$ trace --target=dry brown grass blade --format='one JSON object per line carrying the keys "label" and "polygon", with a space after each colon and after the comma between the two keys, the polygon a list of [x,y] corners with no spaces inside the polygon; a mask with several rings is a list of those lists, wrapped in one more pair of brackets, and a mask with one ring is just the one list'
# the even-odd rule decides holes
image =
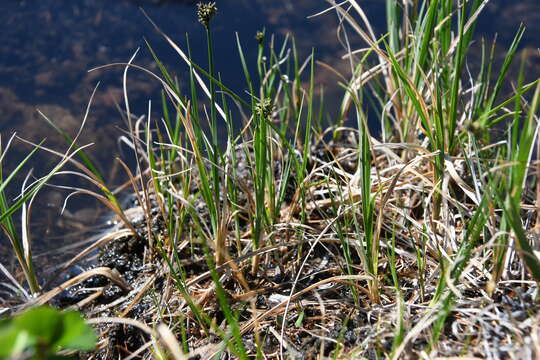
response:
{"label": "dry brown grass blade", "polygon": [[1,262],[0,264],[0,273],[2,273],[15,287],[21,294],[25,299],[30,299],[30,295],[24,288],[15,278],[4,266]]}
{"label": "dry brown grass blade", "polygon": [[170,329],[163,323],[158,325],[157,332],[159,336],[161,341],[169,350],[174,360],[186,360],[189,358],[184,355],[179,344],[177,339]]}
{"label": "dry brown grass blade", "polygon": [[340,78],[343,83],[347,83],[348,81],[349,80],[336,69],[329,64],[326,63],[320,60],[316,60],[316,64],[322,67],[335,75],[339,78]]}
{"label": "dry brown grass blade", "polygon": [[[57,156],[61,158],[65,158],[66,154],[56,151],[42,145],[40,145],[25,139],[18,136],[17,135],[17,139],[27,144],[45,151]],[[68,161],[83,172],[89,177],[97,181],[97,179],[95,176],[85,165],[71,157]],[[84,147],[88,147],[94,145],[93,143],[84,145]],[[78,149],[81,150],[81,148]]]}
{"label": "dry brown grass blade", "polygon": [[[141,177],[135,177],[125,162],[118,158],[117,160],[125,171],[129,178],[135,195],[145,215],[144,217],[146,222],[147,230],[149,235],[147,240],[150,247],[153,247],[153,240],[151,229],[151,223],[150,208],[151,208],[148,191],[144,185]],[[136,179],[140,179],[143,190],[143,196],[141,196],[141,193],[138,188]]]}
{"label": "dry brown grass blade", "polygon": [[298,351],[291,342],[287,339],[286,339],[274,329],[275,328],[271,326],[268,328],[272,334],[277,340],[280,344],[280,346],[286,348],[289,352],[290,356],[294,358],[302,358],[303,354]]}
{"label": "dry brown grass blade", "polygon": [[394,190],[400,177],[407,168],[417,163],[426,158],[433,157],[439,154],[439,150],[435,152],[420,156],[418,156],[403,166],[394,176],[391,183],[386,190],[383,198],[379,204],[379,210],[375,228],[376,230],[374,233],[375,238],[374,242],[376,243],[379,242],[380,235],[382,227],[382,223],[384,218],[384,210],[389,200],[394,193]]}
{"label": "dry brown grass blade", "polygon": [[366,275],[341,275],[339,276],[334,276],[320,281],[309,286],[302,290],[295,293],[291,296],[277,305],[260,315],[250,320],[245,324],[241,327],[241,333],[244,335],[249,331],[253,330],[253,326],[257,323],[259,323],[270,316],[277,315],[282,308],[286,307],[287,304],[295,300],[302,295],[315,289],[325,284],[333,282],[343,282],[349,280],[364,281],[371,280],[373,277]]}
{"label": "dry brown grass blade", "polygon": [[25,305],[25,307],[42,305],[47,303],[59,294],[70,287],[79,283],[93,276],[101,275],[106,277],[125,291],[130,291],[131,287],[120,275],[117,270],[106,267],[99,267],[87,271],[76,276],[42,295]]}
{"label": "dry brown grass blade", "polygon": [[128,315],[133,308],[133,307],[137,305],[141,299],[146,293],[146,292],[161,274],[159,272],[152,274],[148,279],[141,287],[137,289],[137,294],[131,302],[124,310],[121,314],[122,318]]}
{"label": "dry brown grass blade", "polygon": [[73,258],[60,268],[57,272],[57,274],[63,272],[69,267],[77,262],[93,250],[112,240],[116,240],[126,236],[132,235],[132,230],[128,229],[123,229],[114,232],[108,233],[103,236],[96,241],[91,245],[86,248],[79,253]]}
{"label": "dry brown grass blade", "polygon": [[90,295],[82,300],[73,305],[69,306],[68,309],[79,310],[91,303],[103,294],[105,290],[105,287],[102,287],[94,292]]}
{"label": "dry brown grass blade", "polygon": [[437,318],[438,309],[431,307],[425,313],[415,326],[408,331],[407,334],[399,346],[394,353],[391,359],[394,360],[400,359],[401,354],[404,352],[409,345],[409,343],[419,336],[421,332],[429,327]]}
{"label": "dry brown grass blade", "polygon": [[[131,232],[132,236],[139,236],[136,230],[127,217],[122,209],[108,198],[98,193],[82,188],[78,188],[66,186],[54,185],[54,187],[62,189],[68,189],[74,191],[65,199],[64,206],[65,207],[68,199],[72,196],[79,194],[85,194],[95,198],[95,199],[99,201],[112,211],[123,223]],[[78,173],[74,172],[64,171],[57,174],[73,174],[77,175]],[[104,186],[98,183],[97,184],[99,187]]]}
{"label": "dry brown grass blade", "polygon": [[[93,145],[93,143],[88,144],[81,147],[68,156],[66,155],[43,146],[18,137],[17,138],[21,141],[28,144],[53,154],[62,158],[62,161],[68,161],[81,170],[84,173],[80,173],[72,171],[58,171],[56,175],[65,174],[71,174],[79,176],[89,181],[105,193],[110,192],[106,186],[100,182],[92,172],[81,163],[72,158],[78,152],[89,146]],[[115,213],[125,224],[129,228],[133,231],[133,235],[137,236],[137,232],[125,217],[121,208],[120,208],[112,202],[106,197],[96,193],[96,192],[84,189],[76,188],[76,191],[87,194],[96,198]],[[69,187],[55,186],[61,188],[71,188]]]}
{"label": "dry brown grass blade", "polygon": [[218,352],[220,347],[220,344],[215,344],[209,343],[211,344],[204,345],[197,348],[189,353],[189,359],[213,359]]}
{"label": "dry brown grass blade", "polygon": [[155,338],[159,338],[159,334],[153,329],[141,322],[130,318],[112,317],[98,317],[96,318],[92,318],[87,320],[88,325],[89,324],[114,323],[126,325],[135,327],[141,330],[151,336]]}
{"label": "dry brown grass blade", "polygon": [[[164,344],[169,350],[172,355],[174,360],[186,360],[188,357],[184,355],[177,340],[171,330],[163,323],[158,325],[157,330],[153,329],[144,323],[131,318],[115,317],[98,317],[86,320],[88,324],[114,323],[136,327],[153,338],[158,340]],[[153,340],[143,345],[144,350],[155,343],[155,340]]]}
{"label": "dry brown grass blade", "polygon": [[[302,239],[304,240],[292,241],[285,243],[274,245],[269,246],[252,251],[244,255],[239,258],[229,260],[220,266],[216,266],[216,270],[218,273],[224,271],[227,267],[231,267],[232,270],[238,269],[238,265],[242,262],[250,259],[255,256],[260,255],[271,252],[284,247],[291,247],[311,242],[307,239]],[[186,286],[189,287],[193,286],[203,280],[210,278],[210,271],[206,271],[192,279],[187,282]],[[236,265],[232,265],[233,261]]]}

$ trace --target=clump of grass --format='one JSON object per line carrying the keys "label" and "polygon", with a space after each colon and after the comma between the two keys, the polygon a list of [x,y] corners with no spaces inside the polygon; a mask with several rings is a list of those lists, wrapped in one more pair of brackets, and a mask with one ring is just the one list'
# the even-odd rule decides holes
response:
{"label": "clump of grass", "polygon": [[[342,3],[327,1],[340,20],[351,76],[346,84],[335,127],[317,132],[314,51],[302,64],[289,37],[280,45],[263,31],[256,34],[256,74],[250,73],[239,34],[235,39],[249,95],[233,93],[222,81],[215,67],[211,19],[216,14],[215,3],[198,5],[198,16],[207,34],[208,71],[191,61],[190,53],[162,33],[190,71],[186,90],[147,44],[161,74],[156,74],[132,64],[133,58],[125,65],[124,80],[126,111],[130,117],[127,80],[128,68],[144,70],[163,85],[162,120],[151,119],[151,103],[147,115],[129,127],[138,167],[130,177],[144,221],[131,225],[146,245],[139,257],[147,268],[137,269],[123,296],[112,305],[122,315],[137,319],[98,318],[94,323],[120,322],[143,330],[136,343],[102,344],[103,353],[119,355],[138,351],[157,357],[218,356],[251,357],[413,358],[477,354],[496,359],[508,351],[527,351],[520,327],[533,331],[530,323],[507,312],[503,300],[528,311],[526,318],[539,317],[533,293],[540,278],[540,263],[529,241],[537,222],[529,187],[538,179],[530,172],[537,133],[540,80],[525,85],[522,74],[509,97],[501,92],[524,31],[520,27],[496,76],[493,52],[484,55],[477,75],[467,72],[468,53],[473,44],[475,23],[486,2],[478,1],[387,2],[387,32],[378,38],[358,1]],[[360,38],[368,47],[358,50],[350,48],[352,35]],[[505,333],[506,351],[493,334],[495,328]],[[107,306],[90,308],[89,315],[105,314]],[[495,138],[495,127],[505,128],[504,137]],[[382,129],[378,133],[371,125],[373,115]],[[344,127],[346,118],[352,119],[354,128]],[[505,316],[512,318],[517,327],[508,326]],[[104,270],[118,285],[124,282]]]}
{"label": "clump of grass", "polygon": [[[79,154],[84,154],[84,149],[92,144],[77,147],[76,141],[80,135],[87,117],[88,111],[74,140],[69,139],[70,145],[65,153],[52,152],[60,158],[58,162],[49,172],[27,184],[32,175],[31,169],[22,185],[20,194],[12,201],[7,197],[7,187],[15,177],[20,175],[23,168],[39,149],[49,150],[43,146],[44,141],[38,144],[33,144],[23,139],[19,139],[33,146],[33,150],[14,168],[6,178],[2,173],[3,161],[16,134],[10,138],[6,146],[2,148],[0,139],[0,208],[1,212],[0,219],[0,225],[10,242],[14,253],[20,266],[30,293],[28,293],[24,286],[20,283],[2,265],[2,271],[20,292],[18,294],[27,300],[41,292],[39,281],[33,263],[31,240],[29,230],[31,209],[35,198],[40,190],[55,176],[62,174],[62,168]],[[20,226],[20,234],[13,218],[19,211],[21,217]],[[99,179],[95,180],[99,184]]]}

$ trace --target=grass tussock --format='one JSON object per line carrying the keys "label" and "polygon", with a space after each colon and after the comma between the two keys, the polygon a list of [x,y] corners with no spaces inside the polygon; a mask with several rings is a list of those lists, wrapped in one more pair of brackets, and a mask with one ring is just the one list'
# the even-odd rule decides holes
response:
{"label": "grass tussock", "polygon": [[[10,275],[12,291],[27,300],[26,306],[51,302],[80,309],[97,329],[101,340],[89,358],[303,358],[436,358],[453,356],[524,359],[540,356],[537,299],[540,263],[536,252],[540,213],[537,208],[539,166],[536,160],[540,82],[524,83],[523,67],[510,95],[502,93],[524,29],[519,28],[499,70],[493,63],[496,46],[473,42],[475,23],[487,2],[477,0],[414,2],[387,1],[387,28],[383,37],[377,37],[359,2],[352,0],[341,3],[327,0],[328,10],[340,19],[339,35],[351,76],[342,75],[343,98],[339,110],[326,125],[323,93],[316,90],[315,71],[321,71],[314,52],[305,60],[299,59],[293,41],[287,37],[282,44],[264,32],[257,33],[258,57],[251,73],[240,36],[235,40],[248,94],[236,94],[223,84],[214,64],[220,59],[212,50],[212,17],[216,15],[215,3],[198,5],[198,16],[207,34],[208,70],[191,61],[189,51],[162,34],[189,70],[188,79],[178,79],[168,71],[148,44],[160,71],[156,74],[132,64],[135,56],[124,66],[125,113],[136,164],[134,170],[122,163],[130,180],[131,202],[122,208],[116,194],[103,185],[103,178],[75,140],[66,135],[70,148],[50,174],[24,188],[13,206],[1,195],[1,225],[11,240],[25,279]],[[33,271],[28,242],[18,236],[11,216],[27,202],[68,161],[103,193],[73,188],[98,197],[117,214],[119,224],[63,268],[101,248],[95,267],[51,290],[41,289]],[[163,85],[160,119],[152,118],[152,103],[146,115],[137,117],[130,112],[128,72],[142,70]],[[470,47],[481,47],[482,55],[478,73],[472,74],[467,67]],[[363,40],[364,48],[350,48],[352,37]],[[2,193],[11,177],[6,177],[0,188]]]}

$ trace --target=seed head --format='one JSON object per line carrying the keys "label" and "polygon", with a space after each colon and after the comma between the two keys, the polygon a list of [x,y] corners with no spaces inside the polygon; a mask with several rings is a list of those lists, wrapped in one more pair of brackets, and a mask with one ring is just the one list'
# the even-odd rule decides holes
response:
{"label": "seed head", "polygon": [[271,99],[267,98],[265,98],[255,105],[255,110],[254,108],[255,113],[261,117],[268,119],[272,114],[273,109],[273,105]]}
{"label": "seed head", "polygon": [[208,29],[210,21],[217,12],[217,8],[215,2],[209,2],[207,3],[198,3],[197,5],[198,11],[197,9],[198,21],[202,24]]}
{"label": "seed head", "polygon": [[264,40],[264,32],[260,31],[257,31],[255,38],[259,44],[263,44],[262,43]]}

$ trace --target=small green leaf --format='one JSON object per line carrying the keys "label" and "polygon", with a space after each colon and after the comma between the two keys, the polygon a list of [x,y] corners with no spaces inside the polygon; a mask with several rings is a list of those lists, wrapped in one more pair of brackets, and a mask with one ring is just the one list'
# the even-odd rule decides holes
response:
{"label": "small green leaf", "polygon": [[60,312],[50,307],[37,307],[26,312],[18,316],[13,319],[13,327],[20,331],[27,331],[32,336],[38,339],[39,342],[45,345],[51,345],[60,339],[62,332],[62,321]]}
{"label": "small green leaf", "polygon": [[304,315],[304,311],[301,311],[295,323],[295,327],[300,328],[302,326]]}
{"label": "small green leaf", "polygon": [[63,332],[61,337],[54,345],[65,349],[76,350],[90,350],[94,349],[97,340],[94,331],[85,322],[81,315],[75,311],[69,311],[62,314]]}
{"label": "small green leaf", "polygon": [[25,350],[35,345],[36,341],[35,337],[30,335],[27,331],[21,331],[10,325],[0,330],[0,358],[4,358],[13,357],[21,354]]}
{"label": "small green leaf", "polygon": [[53,308],[44,306],[32,309],[11,319],[0,320],[0,359],[15,356],[40,344],[50,356],[55,352],[61,349],[74,350],[90,350],[94,349],[96,342],[96,336],[92,329],[87,325],[79,313],[74,311],[70,311],[63,313]]}

